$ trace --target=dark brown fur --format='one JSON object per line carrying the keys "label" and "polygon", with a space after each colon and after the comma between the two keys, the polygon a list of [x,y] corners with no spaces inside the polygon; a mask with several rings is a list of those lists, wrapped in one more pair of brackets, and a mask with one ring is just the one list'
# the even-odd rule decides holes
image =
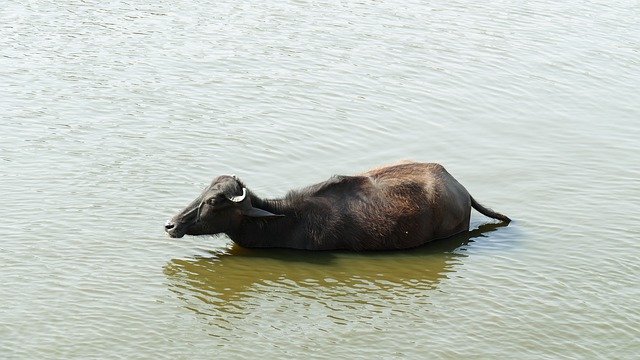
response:
{"label": "dark brown fur", "polygon": [[[283,199],[264,200],[249,192],[248,196],[253,207],[271,214],[266,216],[247,216],[239,206],[229,201],[202,206],[209,203],[209,199],[238,196],[245,185],[235,177],[223,176],[218,178],[187,208],[167,223],[167,232],[173,236],[225,233],[235,242],[244,247],[281,247],[314,250],[348,249],[353,250],[385,250],[411,248],[436,239],[445,238],[468,230],[472,206],[485,215],[508,222],[510,218],[480,206],[468,193],[441,165],[430,163],[404,163],[377,168],[356,176],[335,176],[327,181],[299,190],[290,191]],[[194,206],[200,206],[202,210],[195,215]]]}

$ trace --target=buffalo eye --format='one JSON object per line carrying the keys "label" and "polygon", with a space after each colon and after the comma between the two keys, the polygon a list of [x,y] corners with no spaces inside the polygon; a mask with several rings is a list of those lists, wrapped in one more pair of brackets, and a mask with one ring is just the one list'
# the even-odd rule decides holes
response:
{"label": "buffalo eye", "polygon": [[219,205],[223,204],[226,199],[227,198],[223,195],[225,194],[219,194],[215,196],[210,198],[207,200],[206,201],[207,204],[212,206]]}

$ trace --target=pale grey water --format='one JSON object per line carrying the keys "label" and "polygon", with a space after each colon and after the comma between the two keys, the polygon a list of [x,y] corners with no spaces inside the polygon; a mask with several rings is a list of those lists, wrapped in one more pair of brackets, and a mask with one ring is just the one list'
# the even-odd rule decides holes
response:
{"label": "pale grey water", "polygon": [[[308,2],[304,1],[230,2],[20,2],[0,1],[0,302],[0,359],[120,358],[473,358],[636,358],[640,352],[640,226],[637,219],[640,208],[640,34],[638,1],[498,2],[426,1]],[[404,158],[442,163],[479,201],[514,218],[514,223],[407,252],[387,254],[313,253],[240,250],[223,237],[168,239],[161,230],[164,220],[187,203],[217,174],[235,173],[260,195],[277,196],[337,173],[349,174]],[[491,221],[474,212],[473,227]]]}

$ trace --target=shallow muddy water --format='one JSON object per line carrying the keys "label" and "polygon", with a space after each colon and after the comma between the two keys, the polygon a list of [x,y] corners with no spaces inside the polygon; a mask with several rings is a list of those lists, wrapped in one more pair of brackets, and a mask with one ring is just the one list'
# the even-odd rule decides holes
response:
{"label": "shallow muddy water", "polygon": [[[0,8],[0,265],[0,357],[4,359],[119,358],[444,358],[632,358],[640,352],[640,245],[640,144],[640,31],[637,20],[639,5],[634,1],[468,3],[460,1],[278,2],[157,2],[149,6],[130,2],[5,2]],[[478,201],[515,219],[507,228],[473,211],[471,233],[409,251],[385,253],[309,252],[241,249],[224,236],[169,239],[163,232],[164,221],[194,198],[215,175],[235,173],[260,195],[270,198],[338,174],[351,174],[403,159],[442,163]]]}

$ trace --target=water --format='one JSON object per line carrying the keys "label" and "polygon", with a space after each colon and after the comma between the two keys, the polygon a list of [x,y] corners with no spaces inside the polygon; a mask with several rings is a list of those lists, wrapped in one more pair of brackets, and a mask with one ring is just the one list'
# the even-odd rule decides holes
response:
{"label": "water", "polygon": [[[640,253],[639,238],[640,186],[640,51],[639,4],[633,1],[549,2],[324,2],[282,1],[261,3],[233,2],[85,2],[3,1],[0,7],[0,232],[0,358],[26,358],[322,358],[634,358],[640,351]],[[244,250],[223,237],[170,239],[163,234],[163,221],[194,198],[216,174],[235,173],[262,196],[280,196],[289,189],[321,181],[333,174],[350,174],[401,159],[440,162],[481,202],[515,219],[508,227],[482,225],[492,221],[473,212],[473,233],[407,252],[363,254]]]}

